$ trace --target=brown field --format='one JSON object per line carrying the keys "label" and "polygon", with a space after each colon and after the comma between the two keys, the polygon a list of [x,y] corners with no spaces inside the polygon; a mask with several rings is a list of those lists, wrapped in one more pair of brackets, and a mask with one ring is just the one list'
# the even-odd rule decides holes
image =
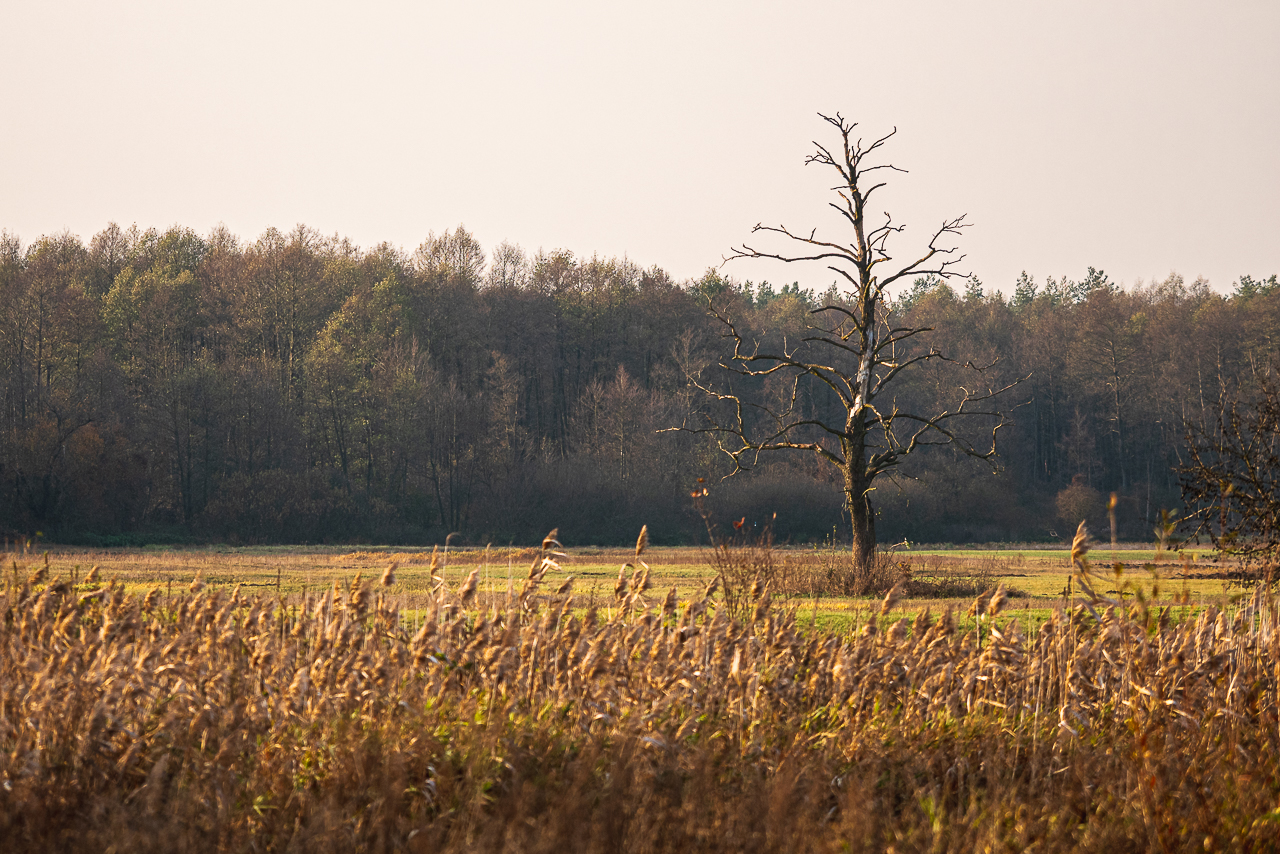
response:
{"label": "brown field", "polygon": [[[998,595],[970,603],[978,625],[942,602],[838,601],[857,615],[851,630],[805,629],[803,604],[752,591],[740,622],[728,618],[722,594],[697,589],[709,573],[695,550],[652,550],[652,574],[634,574],[616,598],[614,564],[635,552],[580,551],[547,565],[543,552],[438,555],[416,553],[247,551],[76,554],[13,555],[0,613],[0,833],[6,851],[1038,851],[1269,850],[1280,837],[1280,634],[1276,600],[1261,586],[1224,601],[1155,608],[1135,584],[1124,603],[1101,593],[1055,611],[1033,629],[1018,599]],[[1051,557],[1024,554],[1000,565],[1033,590],[1060,575]],[[563,589],[570,571],[584,583]]]}

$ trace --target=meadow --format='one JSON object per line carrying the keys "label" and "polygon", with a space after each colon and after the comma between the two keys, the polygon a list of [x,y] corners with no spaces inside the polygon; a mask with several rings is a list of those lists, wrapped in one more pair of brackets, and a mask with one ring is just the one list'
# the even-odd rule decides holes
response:
{"label": "meadow", "polygon": [[[477,592],[479,602],[505,611],[518,591],[536,547],[440,548],[408,551],[394,547],[364,546],[332,547],[227,547],[116,549],[99,550],[62,548],[46,549],[49,572],[75,583],[94,567],[130,593],[143,593],[159,585],[167,598],[182,594],[197,577],[206,587],[270,593],[288,604],[299,604],[336,583],[347,585],[356,577],[377,578],[394,562],[397,581],[389,601],[412,621],[433,604],[439,588],[458,585],[474,569],[478,569]],[[1011,595],[1009,610],[1031,631],[1064,602],[1072,570],[1069,548],[1036,544],[1023,548],[956,549],[929,546],[893,552],[891,572],[906,571],[917,583],[905,588],[899,606],[904,611],[967,609],[976,595],[1004,584]],[[1189,601],[1229,603],[1243,591],[1229,579],[1233,568],[1207,548],[1159,551],[1148,544],[1121,544],[1116,547],[1098,546],[1093,553],[1095,565],[1124,567],[1122,580],[1156,594],[1151,604],[1164,607]],[[807,547],[772,547],[764,579],[776,604],[796,610],[798,626],[837,631],[851,629],[880,604],[880,595],[851,596],[823,591],[821,580],[810,584],[809,577],[845,557],[840,549]],[[577,608],[609,610],[619,569],[635,560],[633,548],[564,547],[545,579],[552,588],[571,578]],[[718,573],[713,550],[707,547],[646,547],[645,556],[653,587],[664,593],[674,587],[679,600],[694,598]],[[7,554],[12,580],[46,560],[46,551]],[[754,567],[743,567],[747,583],[755,579]],[[1114,578],[1106,589],[1118,593]]]}
{"label": "meadow", "polygon": [[[542,548],[398,552],[388,549],[251,549],[10,554],[0,621],[0,834],[8,850],[159,851],[673,851],[1268,850],[1280,837],[1280,638],[1275,597],[1263,586],[1233,587],[1209,554],[1127,554],[1134,566],[1117,577],[1103,549],[1063,594],[1072,554],[1065,550],[909,554],[910,579],[885,598],[804,595],[751,584],[734,615],[706,552],[694,549],[563,549],[550,540]],[[910,598],[912,585],[960,578],[997,583],[973,598]],[[779,549],[774,580],[794,584],[823,568],[821,554]]]}

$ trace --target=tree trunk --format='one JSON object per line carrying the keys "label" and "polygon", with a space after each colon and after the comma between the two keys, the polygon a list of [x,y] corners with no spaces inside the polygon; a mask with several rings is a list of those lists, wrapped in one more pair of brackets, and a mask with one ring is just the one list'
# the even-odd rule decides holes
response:
{"label": "tree trunk", "polygon": [[858,574],[863,574],[870,568],[874,559],[877,541],[876,536],[874,514],[869,495],[869,484],[862,469],[862,460],[856,460],[850,465],[846,465],[844,475],[845,508],[850,518],[852,531],[852,557],[855,570]]}

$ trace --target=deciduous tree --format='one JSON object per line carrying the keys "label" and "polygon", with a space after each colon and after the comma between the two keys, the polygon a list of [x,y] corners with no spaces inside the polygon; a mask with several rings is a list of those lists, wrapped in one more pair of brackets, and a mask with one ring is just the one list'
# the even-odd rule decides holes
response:
{"label": "deciduous tree", "polygon": [[[877,536],[871,494],[878,479],[894,470],[904,458],[930,445],[948,445],[988,462],[996,455],[995,436],[1005,419],[993,400],[1003,389],[988,385],[982,367],[954,359],[919,341],[929,328],[891,325],[886,296],[893,284],[923,277],[941,279],[959,275],[955,268],[962,259],[953,242],[967,225],[963,216],[943,221],[912,261],[895,264],[887,244],[905,229],[888,215],[875,220],[867,206],[888,173],[906,171],[875,159],[894,132],[865,143],[856,134],[857,125],[838,115],[820,117],[837,132],[839,145],[832,149],[819,142],[806,161],[838,175],[831,207],[842,220],[843,237],[819,236],[818,230],[796,231],[784,225],[757,225],[752,232],[782,246],[781,250],[746,244],[733,250],[729,258],[823,264],[844,282],[845,297],[811,310],[802,336],[771,341],[747,329],[732,313],[732,302],[707,301],[732,350],[721,364],[727,375],[723,382],[690,377],[714,402],[704,413],[705,421],[682,428],[713,435],[737,472],[753,467],[764,453],[783,450],[813,452],[836,468],[842,478],[845,508],[851,523],[855,568],[864,569],[873,559]],[[922,411],[900,407],[896,392],[905,371],[928,362],[944,362],[962,366],[969,375],[940,410]]]}
{"label": "deciduous tree", "polygon": [[1207,534],[1218,549],[1241,560],[1245,571],[1273,581],[1280,556],[1280,389],[1273,375],[1259,374],[1252,402],[1238,394],[1223,393],[1215,420],[1205,427],[1188,423],[1187,458],[1180,471],[1188,518],[1199,521],[1199,531]]}

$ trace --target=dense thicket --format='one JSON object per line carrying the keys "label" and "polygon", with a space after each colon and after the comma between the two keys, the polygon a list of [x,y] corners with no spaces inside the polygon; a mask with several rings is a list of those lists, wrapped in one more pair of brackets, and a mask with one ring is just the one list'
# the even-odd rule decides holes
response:
{"label": "dense thicket", "polygon": [[[781,336],[797,330],[814,297],[798,289],[735,282],[711,273],[696,282],[677,283],[661,269],[558,251],[533,255],[505,243],[487,252],[463,229],[431,237],[411,255],[385,244],[367,250],[301,227],[286,234],[272,229],[250,244],[219,228],[205,237],[183,228],[147,232],[110,226],[87,243],[64,233],[27,245],[0,233],[0,522],[10,533],[64,540],[186,538],[240,541],[433,540],[455,531],[475,542],[532,539],[558,524],[574,542],[627,540],[644,521],[660,540],[692,539],[703,523],[689,511],[689,490],[700,476],[713,486],[712,506],[725,515],[763,521],[775,511],[780,539],[816,540],[840,524],[840,487],[808,456],[778,457],[746,477],[716,486],[724,465],[700,437],[656,431],[694,418],[705,402],[688,392],[687,373],[714,370],[723,344],[705,309],[707,296],[723,302],[759,336]],[[1229,297],[1178,277],[1122,291],[1093,270],[1080,282],[1050,279],[1041,288],[1024,275],[1011,299],[922,279],[892,307],[903,320],[936,328],[924,344],[984,364],[1006,379],[1028,376],[1006,399],[1016,423],[1001,434],[1001,473],[942,452],[916,460],[875,496],[882,539],[949,540],[1049,539],[1081,516],[1098,516],[1106,493],[1118,492],[1122,534],[1146,537],[1162,508],[1178,505],[1175,466],[1186,422],[1204,422],[1220,396],[1270,368],[1280,328],[1280,286],[1243,277]],[[942,363],[902,379],[902,402],[944,401],[953,390],[952,366]]]}

